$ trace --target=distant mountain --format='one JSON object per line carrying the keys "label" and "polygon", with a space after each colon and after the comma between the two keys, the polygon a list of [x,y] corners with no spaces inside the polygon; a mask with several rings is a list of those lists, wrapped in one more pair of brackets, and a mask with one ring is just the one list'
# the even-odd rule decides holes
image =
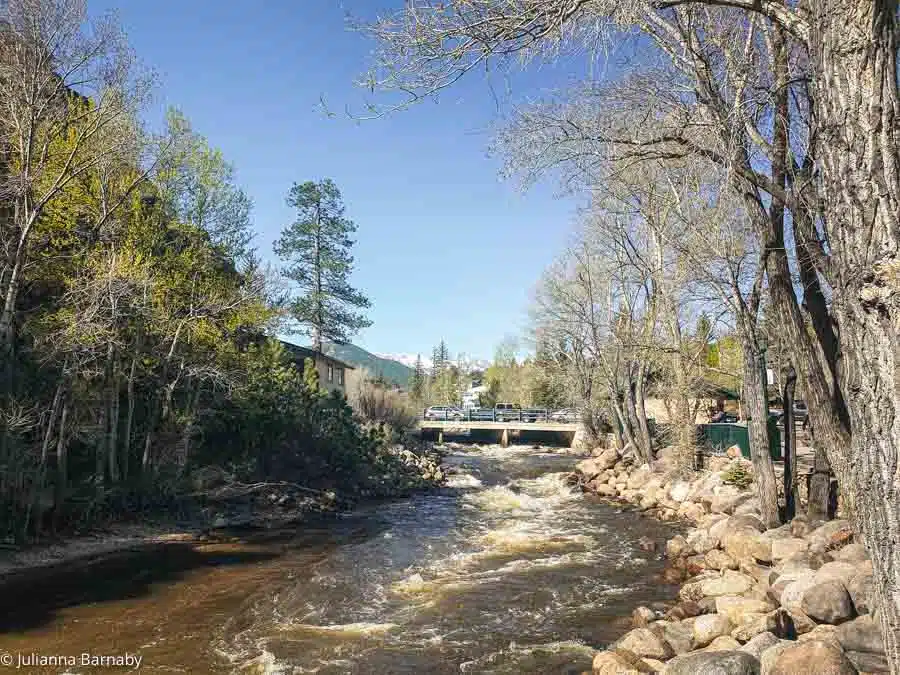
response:
{"label": "distant mountain", "polygon": [[[407,387],[413,369],[404,363],[397,360],[376,355],[349,343],[326,343],[322,346],[324,352],[342,361],[368,371],[370,377],[382,376],[388,381],[405,388]],[[415,364],[415,356],[411,363]]]}
{"label": "distant mountain", "polygon": [[[402,354],[377,354],[378,357],[384,359],[398,362],[406,366],[411,369],[414,369],[418,356],[417,354],[400,353]],[[425,370],[430,370],[432,363],[432,359],[426,356],[422,356],[422,365]]]}
{"label": "distant mountain", "polygon": [[[413,370],[417,359],[417,354],[401,353],[399,354],[377,354],[381,358],[391,360],[401,363]],[[468,370],[485,370],[491,365],[490,361],[482,359],[464,359],[465,365],[468,366]],[[422,364],[425,371],[430,373],[432,366],[432,359],[422,354]],[[457,362],[451,359],[454,364]]]}

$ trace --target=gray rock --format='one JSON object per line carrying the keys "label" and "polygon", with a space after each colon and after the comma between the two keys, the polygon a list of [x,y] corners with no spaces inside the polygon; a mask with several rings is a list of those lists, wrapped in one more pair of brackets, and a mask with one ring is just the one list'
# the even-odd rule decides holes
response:
{"label": "gray rock", "polygon": [[657,632],[661,632],[662,636],[672,648],[676,655],[686,653],[692,649],[693,626],[694,618],[680,621],[658,621],[651,625],[651,629]]}
{"label": "gray rock", "polygon": [[639,606],[632,612],[632,624],[634,628],[645,627],[656,618],[655,612],[651,609],[643,606]]}
{"label": "gray rock", "polygon": [[845,584],[852,578],[858,574],[859,570],[858,565],[851,564],[846,562],[836,561],[824,563],[815,573],[815,579],[816,583],[822,583],[826,581],[837,580]]}
{"label": "gray rock", "polygon": [[770,632],[764,632],[757,635],[751,639],[738,650],[749,654],[760,660],[763,652],[771,647],[780,643],[779,637]]}
{"label": "gray rock", "polygon": [[730,570],[725,570],[720,578],[712,579],[701,582],[701,591],[703,595],[712,597],[726,595],[739,595],[748,591],[754,586],[754,580],[750,577],[744,574]]}
{"label": "gray rock", "polygon": [[667,541],[666,548],[666,554],[671,560],[687,554],[690,548],[685,538],[680,535],[676,535]]}
{"label": "gray rock", "polygon": [[850,579],[846,586],[852,600],[856,612],[860,614],[868,614],[873,612],[874,608],[875,591],[874,586],[874,575],[870,572],[862,572]]}
{"label": "gray rock", "polygon": [[879,654],[885,654],[885,649],[880,625],[874,621],[871,615],[865,615],[844,623],[837,627],[837,638],[845,651],[869,652]]}
{"label": "gray rock", "polygon": [[758,675],[760,671],[760,665],[758,660],[750,654],[738,651],[715,651],[713,652],[695,652],[676,657],[667,663],[662,675]]}
{"label": "gray rock", "polygon": [[741,643],[729,635],[726,635],[715,638],[716,639],[702,651],[714,652],[729,651],[735,651],[739,650]]}
{"label": "gray rock", "polygon": [[653,673],[654,669],[648,664],[635,654],[622,649],[614,649],[596,653],[594,657],[592,667],[593,675],[641,675],[645,673]]}
{"label": "gray rock", "polygon": [[745,527],[756,530],[758,532],[764,532],[766,528],[761,518],[757,515],[750,513],[746,513],[738,514],[737,511],[731,519],[731,526],[736,529],[738,528]]}
{"label": "gray rock", "polygon": [[725,552],[719,549],[714,549],[707,552],[704,558],[707,567],[711,569],[720,570],[730,569],[731,570],[737,569],[738,566],[735,560]]}
{"label": "gray rock", "polygon": [[804,539],[791,537],[789,538],[773,538],[772,543],[772,557],[773,561],[780,561],[790,557],[796,554],[805,552],[808,548],[808,544]]}
{"label": "gray rock", "polygon": [[616,648],[627,650],[641,657],[647,657],[660,660],[665,660],[674,656],[674,650],[661,636],[648,628],[637,628],[630,631],[615,644]]}
{"label": "gray rock", "polygon": [[855,542],[831,553],[833,559],[836,561],[855,563],[861,562],[868,559],[869,557],[864,545],[860,542]]}
{"label": "gray rock", "polygon": [[816,584],[804,591],[801,608],[808,616],[817,621],[830,624],[838,624],[854,616],[853,604],[849,594],[843,583],[838,580],[831,580]]}
{"label": "gray rock", "polygon": [[777,657],[769,674],[774,675],[857,675],[858,671],[849,659],[842,653],[840,649],[828,643],[817,641],[810,641],[795,644],[785,648]]}
{"label": "gray rock", "polygon": [[889,675],[890,671],[888,662],[885,655],[866,652],[846,651],[845,655],[852,664],[856,667],[859,672],[865,673],[882,674]]}
{"label": "gray rock", "polygon": [[705,647],[718,637],[729,634],[732,629],[732,622],[726,615],[717,613],[704,615],[697,617],[693,620],[693,648]]}

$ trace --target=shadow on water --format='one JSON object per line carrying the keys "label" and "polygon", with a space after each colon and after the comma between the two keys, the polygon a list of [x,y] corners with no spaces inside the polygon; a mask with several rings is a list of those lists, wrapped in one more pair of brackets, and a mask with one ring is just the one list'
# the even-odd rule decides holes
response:
{"label": "shadow on water", "polygon": [[8,573],[0,578],[0,633],[20,632],[41,627],[53,621],[60,610],[91,604],[136,599],[152,594],[159,584],[176,584],[192,572],[213,568],[247,566],[274,560],[287,554],[311,551],[322,556],[337,546],[361,542],[379,535],[387,524],[351,517],[323,518],[300,536],[295,530],[250,533],[237,541],[214,543],[180,542],[153,542],[118,551]]}
{"label": "shadow on water", "polygon": [[270,551],[200,550],[190,543],[169,542],[148,544],[124,551],[104,555],[89,561],[66,562],[10,574],[0,581],[0,631],[5,632],[26,630],[38,627],[54,619],[59,610],[84,604],[106,602],[149,595],[155,583],[178,581],[190,570],[204,567],[253,564],[274,558],[279,554]]}

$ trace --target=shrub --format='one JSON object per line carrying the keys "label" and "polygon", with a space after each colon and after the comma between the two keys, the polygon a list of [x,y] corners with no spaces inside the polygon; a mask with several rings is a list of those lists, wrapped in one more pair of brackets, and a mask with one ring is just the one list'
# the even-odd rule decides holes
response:
{"label": "shrub", "polygon": [[386,389],[363,377],[349,387],[348,394],[349,403],[363,423],[367,425],[383,425],[389,437],[399,441],[415,427],[417,420],[417,411],[408,397],[400,392]]}
{"label": "shrub", "polygon": [[722,472],[723,482],[729,485],[733,485],[741,489],[748,487],[753,481],[752,475],[745,466],[743,462],[737,461],[731,464]]}

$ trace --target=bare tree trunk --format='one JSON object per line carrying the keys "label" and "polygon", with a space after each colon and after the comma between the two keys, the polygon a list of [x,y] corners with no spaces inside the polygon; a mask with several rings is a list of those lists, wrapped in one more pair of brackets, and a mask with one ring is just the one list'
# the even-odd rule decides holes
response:
{"label": "bare tree trunk", "polygon": [[138,358],[136,353],[132,358],[127,384],[127,409],[125,425],[123,432],[123,445],[121,459],[121,467],[123,479],[127,480],[129,475],[130,458],[133,430],[132,431],[135,408],[135,382],[137,363]]}
{"label": "bare tree trunk", "polygon": [[69,410],[69,403],[67,399],[63,404],[56,447],[56,464],[57,470],[55,498],[54,497],[55,509],[54,516],[57,526],[62,512],[68,487],[68,474],[66,426]]}
{"label": "bare tree trunk", "polygon": [[751,460],[753,464],[763,523],[769,528],[777,527],[780,523],[776,482],[773,462],[769,448],[768,421],[768,405],[761,352],[752,341],[742,334],[744,353],[744,393],[750,418],[748,424]]}
{"label": "bare tree trunk", "polygon": [[900,140],[898,134],[900,103],[897,80],[898,24],[896,0],[815,0],[809,7],[818,20],[810,41],[811,62],[816,66],[816,111],[820,137],[826,227],[834,250],[836,269],[834,306],[844,352],[843,365],[853,440],[836,447],[826,443],[828,457],[837,474],[855,522],[872,557],[886,653],[892,672],[900,674],[900,385],[900,202]]}
{"label": "bare tree trunk", "polygon": [[795,423],[793,411],[794,399],[794,391],[796,380],[796,373],[793,367],[789,366],[786,373],[783,391],[784,427],[784,472],[783,479],[785,499],[785,521],[791,521],[796,514],[796,450]]}
{"label": "bare tree trunk", "polygon": [[638,421],[641,440],[644,447],[645,455],[648,463],[653,461],[653,448],[646,411],[645,400],[645,390],[647,374],[645,364],[639,364],[638,369],[637,381],[635,387],[635,404],[636,414]]}
{"label": "bare tree trunk", "polygon": [[118,432],[120,411],[119,368],[118,356],[113,349],[112,375],[109,394],[110,400],[108,449],[108,466],[110,481],[114,484],[119,482],[118,449]]}

